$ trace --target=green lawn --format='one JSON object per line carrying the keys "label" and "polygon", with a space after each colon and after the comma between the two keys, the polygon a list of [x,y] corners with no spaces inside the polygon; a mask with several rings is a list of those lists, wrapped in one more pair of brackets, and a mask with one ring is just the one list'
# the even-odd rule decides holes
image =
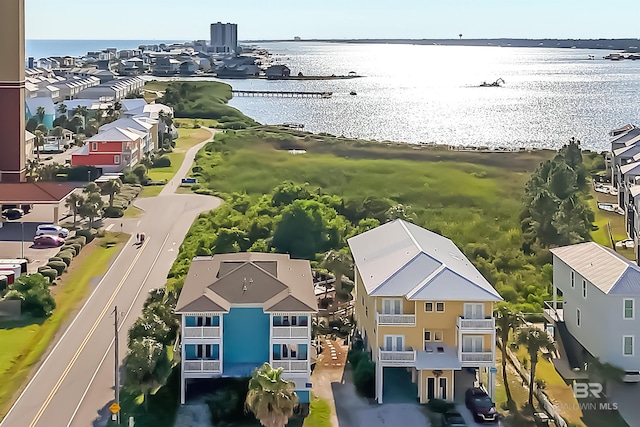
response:
{"label": "green lawn", "polygon": [[[78,258],[73,260],[69,272],[64,275],[55,296],[57,306],[51,317],[44,319],[25,319],[15,322],[0,322],[0,340],[2,347],[0,354],[0,418],[5,415],[16,392],[23,384],[31,370],[38,361],[57,331],[68,318],[70,314],[85,297],[89,293],[91,279],[102,274],[106,271],[109,261],[121,248],[121,244],[107,249],[99,245],[98,241],[81,252]],[[122,243],[128,239],[128,234],[110,233],[107,237]]]}
{"label": "green lawn", "polygon": [[331,415],[331,408],[328,402],[325,400],[315,396],[314,395],[310,404],[310,412],[308,416],[304,419],[303,427],[331,427],[331,423],[330,419]]}
{"label": "green lawn", "polygon": [[[210,138],[212,133],[205,129],[187,129],[181,128],[178,129],[179,137],[176,141],[176,146],[172,152],[166,155],[171,161],[171,166],[162,168],[152,168],[148,170],[148,174],[151,179],[155,181],[171,180],[182,164],[186,153],[190,148]],[[143,190],[142,197],[149,197]]]}
{"label": "green lawn", "polygon": [[[598,209],[597,202],[612,203],[617,203],[617,197],[601,193],[595,192],[593,189],[591,193],[592,199],[588,202],[595,215],[595,220],[594,224],[599,228],[591,234],[595,242],[607,247],[612,247],[611,240],[608,229],[610,223],[614,241],[624,240],[628,238],[625,227],[624,216],[616,213]],[[633,249],[619,248],[614,248],[617,252],[631,260],[635,260],[635,254]]]}
{"label": "green lawn", "polygon": [[136,218],[140,216],[143,212],[142,210],[136,207],[132,204],[125,210],[124,214],[124,218]]}
{"label": "green lawn", "polygon": [[195,128],[195,125],[198,124],[203,127],[216,128],[219,124],[218,120],[212,119],[193,119],[181,118],[177,118],[173,121],[181,128]]}
{"label": "green lawn", "polygon": [[164,187],[163,185],[156,185],[152,186],[147,186],[143,187],[142,191],[139,196],[140,197],[153,197],[158,196]]}

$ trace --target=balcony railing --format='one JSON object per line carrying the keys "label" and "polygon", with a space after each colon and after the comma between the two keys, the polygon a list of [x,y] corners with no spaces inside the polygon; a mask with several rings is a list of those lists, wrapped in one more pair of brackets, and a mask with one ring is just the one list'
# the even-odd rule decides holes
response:
{"label": "balcony railing", "polygon": [[416,318],[415,314],[386,314],[376,313],[376,318],[378,325],[398,325],[415,326],[416,322]]}
{"label": "balcony railing", "polygon": [[220,338],[220,326],[214,327],[199,326],[195,327],[184,327],[184,338]]}
{"label": "balcony railing", "polygon": [[559,322],[564,322],[563,309],[563,301],[548,301],[544,301],[544,314],[549,317],[552,321]]}
{"label": "balcony railing", "polygon": [[410,347],[403,350],[398,350],[390,351],[380,347],[379,356],[380,361],[386,365],[411,366],[415,364],[416,357],[416,353],[414,349]]}
{"label": "balcony railing", "polygon": [[467,329],[472,330],[488,330],[490,331],[495,329],[495,320],[493,317],[489,318],[479,319],[470,319],[462,317],[458,317],[457,321],[457,325],[459,329],[463,330]]}
{"label": "balcony railing", "polygon": [[307,360],[273,360],[272,364],[271,364],[274,369],[283,368],[283,371],[291,373],[297,372],[304,373],[308,372],[309,368],[309,364]]}
{"label": "balcony railing", "polygon": [[464,352],[464,350],[461,354],[461,361],[464,362],[489,362],[489,363],[494,361],[494,354],[491,352]]}
{"label": "balcony railing", "polygon": [[310,332],[309,327],[305,326],[272,326],[272,338],[306,338],[310,337]]}
{"label": "balcony railing", "polygon": [[219,360],[185,360],[184,363],[184,372],[198,372],[217,373],[221,373],[221,364]]}

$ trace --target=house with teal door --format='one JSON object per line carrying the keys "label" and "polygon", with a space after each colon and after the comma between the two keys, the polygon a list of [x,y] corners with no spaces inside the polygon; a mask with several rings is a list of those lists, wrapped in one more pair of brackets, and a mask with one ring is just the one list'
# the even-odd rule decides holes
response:
{"label": "house with teal door", "polygon": [[260,253],[235,253],[194,258],[188,273],[175,310],[182,318],[180,343],[181,359],[181,403],[185,404],[189,381],[196,379],[233,377],[250,377],[253,371],[265,362],[269,362],[274,368],[283,368],[283,378],[294,382],[301,403],[308,403],[310,399],[310,388],[311,318],[317,311],[317,302],[314,294],[313,279],[309,261],[292,259],[286,254]]}

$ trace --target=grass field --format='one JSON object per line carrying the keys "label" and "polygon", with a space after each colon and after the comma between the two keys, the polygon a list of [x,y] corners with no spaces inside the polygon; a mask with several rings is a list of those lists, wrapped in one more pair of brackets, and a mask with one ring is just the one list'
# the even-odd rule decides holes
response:
{"label": "grass field", "polygon": [[[168,181],[173,178],[184,160],[186,152],[194,146],[210,138],[212,133],[205,129],[192,129],[178,128],[179,137],[176,141],[176,146],[172,152],[165,155],[171,160],[171,166],[162,168],[152,168],[148,170],[148,174],[151,179],[155,181]],[[148,187],[144,187],[140,197],[150,197],[158,195],[163,187],[161,186],[152,186]]]}
{"label": "grass field", "polygon": [[123,243],[128,239],[128,235],[117,233],[109,233],[106,238],[116,241],[120,244],[107,249],[99,245],[101,240],[96,239],[92,244],[86,247],[72,263],[68,272],[64,274],[58,291],[55,296],[57,306],[52,315],[46,319],[25,319],[13,322],[0,322],[0,342],[2,346],[0,353],[0,419],[8,411],[10,402],[44,352],[59,329],[82,300],[87,296],[91,279],[104,273],[110,260],[120,249]]}

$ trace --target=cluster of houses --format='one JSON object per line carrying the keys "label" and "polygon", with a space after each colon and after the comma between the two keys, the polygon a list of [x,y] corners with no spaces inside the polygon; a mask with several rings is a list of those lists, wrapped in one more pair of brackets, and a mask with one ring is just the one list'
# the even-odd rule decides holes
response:
{"label": "cluster of houses", "polygon": [[[73,152],[71,156],[71,166],[94,166],[102,173],[120,172],[126,168],[131,168],[140,162],[146,154],[156,151],[161,147],[163,136],[168,133],[177,138],[177,132],[175,127],[167,125],[161,118],[161,113],[171,117],[174,113],[172,108],[159,103],[149,104],[143,99],[125,99],[121,101],[120,118],[110,123],[101,126],[97,134],[86,140],[84,145]],[[90,111],[102,113],[106,104],[96,100],[88,100],[84,102],[80,100],[74,104],[86,106]]]}

